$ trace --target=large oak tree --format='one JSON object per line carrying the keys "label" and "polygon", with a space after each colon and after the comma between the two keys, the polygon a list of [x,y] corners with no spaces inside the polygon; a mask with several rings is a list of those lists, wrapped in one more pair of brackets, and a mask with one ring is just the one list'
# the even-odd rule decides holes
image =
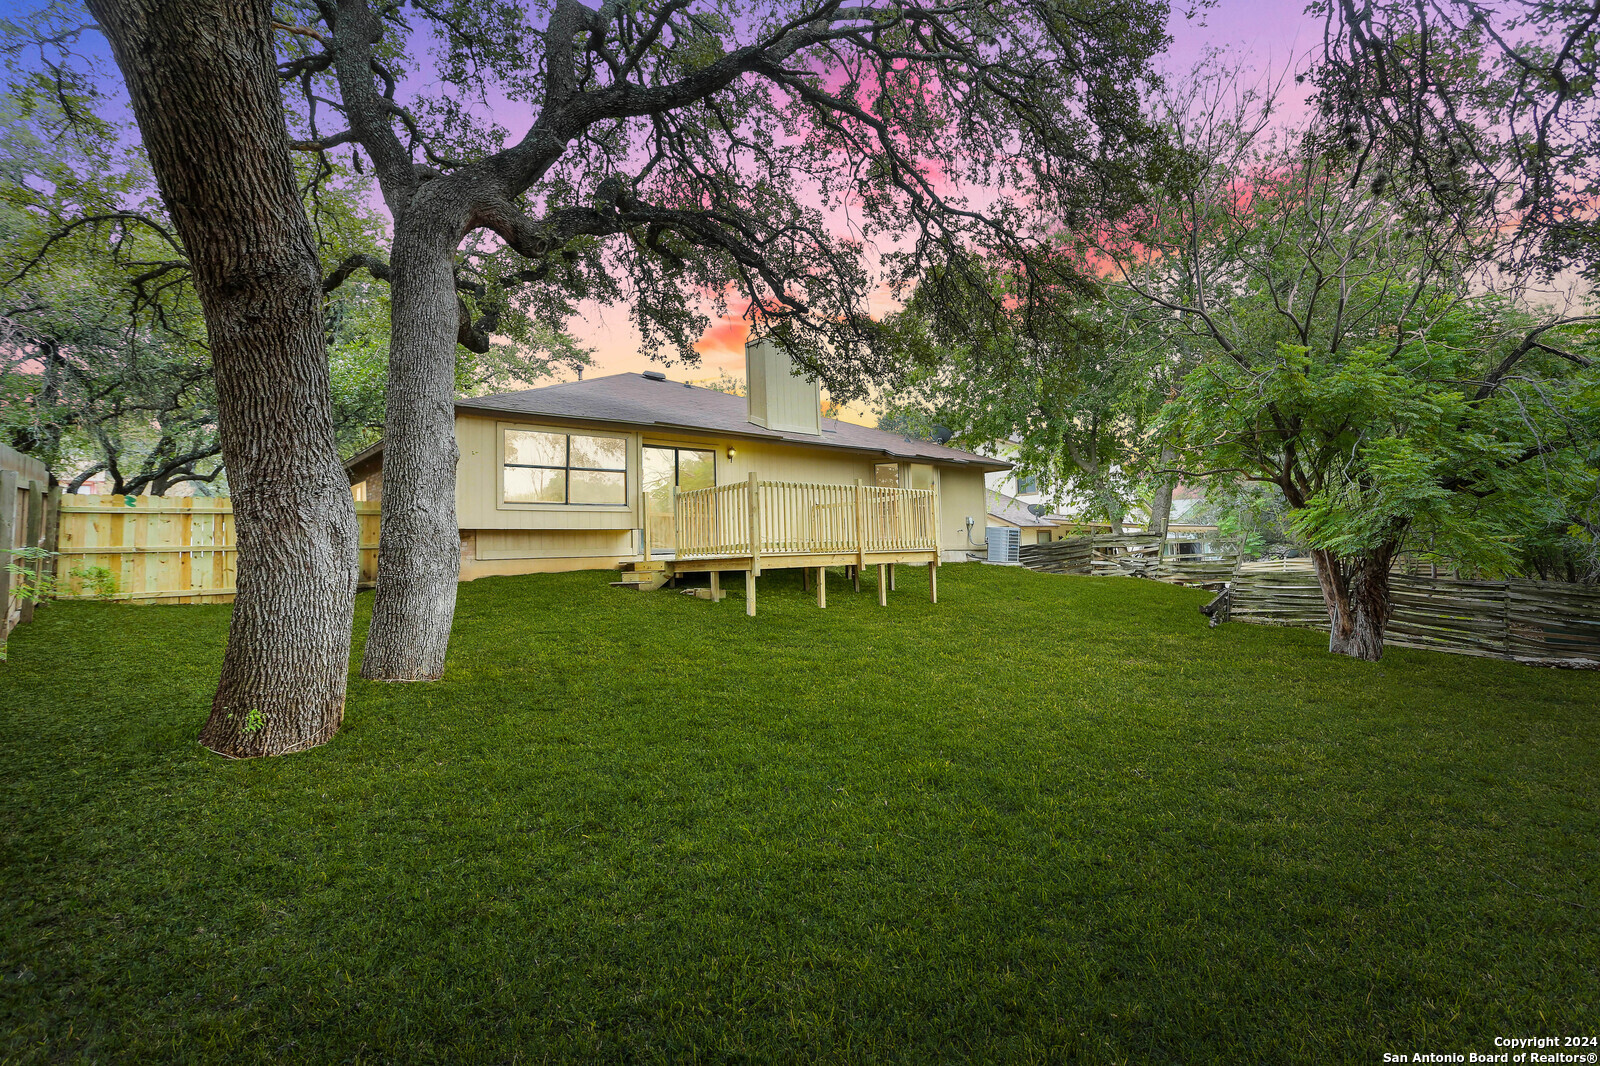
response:
{"label": "large oak tree", "polygon": [[269,4],[253,0],[91,0],[90,7],[112,45],[161,194],[188,255],[212,351],[223,453],[230,477],[239,549],[236,598],[218,688],[200,742],[230,757],[280,754],[324,743],[341,724],[347,679],[358,541],[351,495],[335,450],[322,313],[322,281],[316,250],[290,162],[287,128],[276,80]]}
{"label": "large oak tree", "polygon": [[[868,300],[877,284],[906,285],[935,263],[957,272],[979,255],[1012,263],[1027,301],[1070,274],[1047,237],[1059,220],[1088,218],[1128,202],[1138,161],[1154,140],[1138,109],[1150,58],[1165,42],[1166,4],[1157,0],[1040,0],[905,2],[645,0],[588,7],[574,0],[535,6],[462,0],[414,5],[415,28],[397,9],[363,0],[314,0],[283,26],[281,76],[308,105],[299,148],[322,154],[354,144],[374,168],[395,227],[392,261],[379,266],[391,282],[392,326],[380,574],[363,676],[399,680],[438,678],[443,670],[458,578],[452,371],[457,343],[484,343],[475,287],[463,270],[488,264],[496,288],[529,284],[559,313],[572,295],[627,301],[649,350],[668,346],[689,357],[711,311],[735,301],[841,398],[859,394],[887,368]],[[407,97],[407,56],[430,37],[440,43],[435,95]],[[495,115],[524,113],[514,134],[495,125]],[[501,100],[492,116],[473,104]]]}

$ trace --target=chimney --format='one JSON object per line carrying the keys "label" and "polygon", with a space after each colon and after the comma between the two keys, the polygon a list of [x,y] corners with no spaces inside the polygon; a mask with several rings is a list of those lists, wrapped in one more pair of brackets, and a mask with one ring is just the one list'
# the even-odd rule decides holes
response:
{"label": "chimney", "polygon": [[820,389],[819,383],[800,376],[795,370],[789,355],[770,340],[753,338],[746,343],[746,379],[749,422],[774,431],[820,435],[822,431]]}

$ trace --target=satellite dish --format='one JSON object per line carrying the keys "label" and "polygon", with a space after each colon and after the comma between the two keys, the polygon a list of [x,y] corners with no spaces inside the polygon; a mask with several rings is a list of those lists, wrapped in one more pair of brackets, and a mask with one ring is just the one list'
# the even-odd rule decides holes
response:
{"label": "satellite dish", "polygon": [[1044,516],[1049,510],[1049,506],[1041,503],[1036,503],[1027,505],[1027,510],[1036,517]]}
{"label": "satellite dish", "polygon": [[941,425],[937,425],[933,427],[932,440],[939,445],[945,445],[951,440],[954,435],[953,431],[948,427]]}

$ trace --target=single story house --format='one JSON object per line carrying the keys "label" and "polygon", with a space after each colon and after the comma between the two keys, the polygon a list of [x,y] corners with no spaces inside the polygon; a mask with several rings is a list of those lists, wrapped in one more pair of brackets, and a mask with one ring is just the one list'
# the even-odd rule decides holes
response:
{"label": "single story house", "polygon": [[[461,578],[601,568],[671,557],[679,548],[674,516],[677,495],[760,479],[768,496],[818,485],[930,490],[936,538],[922,515],[918,545],[937,543],[939,560],[961,560],[984,551],[985,473],[1010,468],[1001,460],[821,416],[820,386],[796,374],[786,354],[767,339],[747,344],[747,398],[669,380],[660,372],[620,374],[517,392],[461,399],[454,410],[459,456],[455,505],[461,532]],[[346,463],[353,490],[359,499],[381,499],[383,449],[380,441]],[[925,508],[929,496],[903,493]],[[813,503],[813,515],[822,516],[828,505]]]}

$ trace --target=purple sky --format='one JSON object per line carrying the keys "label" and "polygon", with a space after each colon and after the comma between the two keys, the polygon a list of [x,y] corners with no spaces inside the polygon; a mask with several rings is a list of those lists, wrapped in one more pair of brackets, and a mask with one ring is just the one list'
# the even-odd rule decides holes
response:
{"label": "purple sky", "polygon": [[[1218,0],[1217,6],[1189,21],[1175,14],[1170,28],[1174,43],[1162,63],[1163,70],[1176,75],[1184,74],[1211,48],[1225,48],[1234,53],[1248,55],[1256,71],[1277,70],[1321,44],[1322,24],[1304,14],[1304,0]],[[658,366],[637,352],[637,338],[624,308],[589,308],[583,320],[573,322],[573,333],[594,352],[595,366],[586,371],[586,376],[645,370]],[[698,347],[703,358],[700,368],[672,368],[667,371],[673,378],[707,379],[726,371],[737,377],[743,377],[743,343],[747,334],[743,322],[735,318],[713,325]],[[860,418],[865,412],[850,412]],[[1292,107],[1285,115],[1297,114]]]}
{"label": "purple sky", "polygon": [[[1321,44],[1322,24],[1304,15],[1304,0],[1217,0],[1217,6],[1190,20],[1175,14],[1170,25],[1174,42],[1160,66],[1172,75],[1184,75],[1211,47],[1249,56],[1256,71],[1277,70]],[[637,336],[628,320],[626,307],[603,308],[590,306],[582,319],[572,322],[572,330],[582,344],[594,350],[595,365],[586,376],[650,369],[654,365],[637,351]],[[700,368],[669,368],[672,378],[712,379],[724,371],[743,377],[743,343],[747,332],[741,319],[732,318],[713,325],[698,346],[703,358]],[[0,0],[0,16],[35,9],[38,0]],[[104,51],[107,70],[115,70],[102,41],[96,35],[83,42],[89,51]],[[502,113],[514,139],[523,132],[517,121]],[[1297,109],[1289,108],[1285,117],[1296,117]],[[1172,0],[1180,10],[1184,0]],[[521,110],[520,105],[511,105],[507,110]],[[382,204],[374,196],[374,207]],[[890,310],[888,303],[878,310]]]}

